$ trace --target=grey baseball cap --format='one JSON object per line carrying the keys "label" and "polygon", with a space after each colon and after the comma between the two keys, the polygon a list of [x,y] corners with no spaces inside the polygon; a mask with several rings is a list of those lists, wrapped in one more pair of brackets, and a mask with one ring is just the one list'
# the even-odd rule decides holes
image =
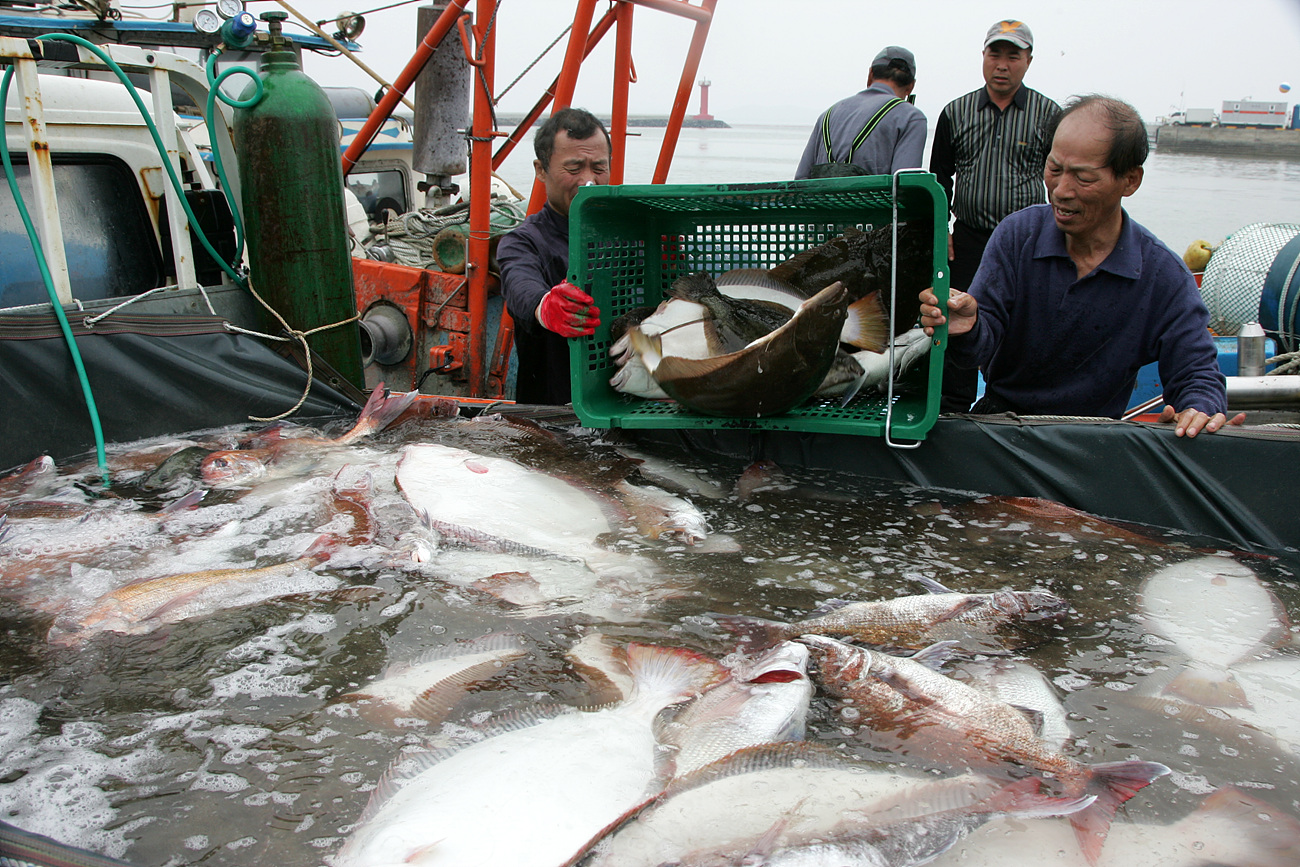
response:
{"label": "grey baseball cap", "polygon": [[908,71],[914,78],[916,74],[916,64],[914,54],[907,49],[899,46],[887,46],[878,53],[872,62],[871,66],[888,66],[892,60],[900,61],[905,64]]}
{"label": "grey baseball cap", "polygon": [[989,28],[984,44],[985,48],[997,41],[1006,41],[1021,48],[1032,50],[1033,42],[1033,36],[1027,25],[1020,21],[1007,19],[997,22]]}

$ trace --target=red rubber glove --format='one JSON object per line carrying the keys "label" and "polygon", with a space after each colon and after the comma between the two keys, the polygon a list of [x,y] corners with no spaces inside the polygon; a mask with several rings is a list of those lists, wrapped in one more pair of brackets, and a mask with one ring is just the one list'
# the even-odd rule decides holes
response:
{"label": "red rubber glove", "polygon": [[593,303],[594,299],[577,287],[566,281],[556,285],[544,296],[536,311],[537,320],[547,329],[567,338],[590,335],[600,325],[599,310]]}

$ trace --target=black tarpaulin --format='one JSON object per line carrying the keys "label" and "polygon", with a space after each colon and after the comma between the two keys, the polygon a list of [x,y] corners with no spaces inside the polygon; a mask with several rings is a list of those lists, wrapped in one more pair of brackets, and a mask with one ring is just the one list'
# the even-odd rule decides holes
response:
{"label": "black tarpaulin", "polygon": [[[74,318],[70,319],[100,416],[105,441],[110,443],[245,422],[252,416],[270,417],[295,405],[308,379],[304,371],[254,338],[225,331],[222,318],[210,316],[115,315],[92,329]],[[15,467],[45,453],[58,460],[94,449],[93,429],[71,357],[52,313],[0,316],[0,468]],[[357,413],[358,405],[316,380],[305,403],[293,420],[316,419]]]}
{"label": "black tarpaulin", "polygon": [[768,459],[785,468],[825,469],[913,484],[983,494],[1045,498],[1105,518],[1169,528],[1246,547],[1300,549],[1300,511],[1297,507],[1296,471],[1300,466],[1300,430],[1278,427],[1229,427],[1191,439],[1175,436],[1172,425],[1102,420],[1042,421],[1012,417],[942,416],[918,449],[894,449],[881,438],[774,431],[687,430],[628,431],[639,439],[740,460]]}

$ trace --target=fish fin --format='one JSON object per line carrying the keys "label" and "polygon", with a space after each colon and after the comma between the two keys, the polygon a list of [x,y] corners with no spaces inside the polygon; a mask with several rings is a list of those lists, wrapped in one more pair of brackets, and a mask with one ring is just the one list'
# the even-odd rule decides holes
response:
{"label": "fish fin", "polygon": [[844,768],[845,759],[843,754],[831,748],[807,741],[788,742],[763,744],[739,749],[713,762],[674,779],[664,793],[665,798],[723,779],[776,768]]}
{"label": "fish fin", "polygon": [[[409,408],[419,395],[417,391],[388,395],[381,395],[381,399],[376,405],[373,392],[371,397],[353,429],[355,431],[364,429],[366,433],[376,433],[383,430]],[[382,385],[376,387],[375,392],[382,392]]]}
{"label": "fish fin", "polygon": [[595,632],[586,636],[566,651],[565,657],[578,675],[591,688],[594,703],[604,703],[624,700],[631,691],[632,677],[627,665],[626,648],[615,643],[602,633]]}
{"label": "fish fin", "polygon": [[911,577],[923,586],[932,594],[949,594],[958,592],[948,588],[936,580],[922,575],[915,575]]}
{"label": "fish fin", "polygon": [[435,724],[440,723],[449,715],[456,704],[471,685],[495,675],[509,662],[523,655],[522,649],[518,655],[509,660],[491,659],[475,664],[441,680],[422,692],[411,704],[410,709],[413,716]]}
{"label": "fish fin", "polygon": [[1199,667],[1185,669],[1163,688],[1163,694],[1175,696],[1198,705],[1225,708],[1245,708],[1250,710],[1253,706],[1244,689],[1231,672],[1226,670],[1221,671]]}
{"label": "fish fin", "polygon": [[841,340],[861,350],[877,352],[883,352],[888,348],[890,340],[888,315],[882,304],[879,292],[871,292],[848,306],[845,322],[841,332]]}
{"label": "fish fin", "polygon": [[736,637],[744,650],[748,652],[769,648],[797,633],[797,629],[788,624],[742,615],[726,615],[716,614],[711,616],[714,621]]}
{"label": "fish fin", "polygon": [[708,377],[714,375],[733,361],[734,352],[702,359],[686,359],[673,356],[662,357],[652,374],[661,384],[668,381],[698,377]]}
{"label": "fish fin", "polygon": [[912,660],[922,664],[933,670],[938,670],[949,661],[954,652],[960,647],[960,642],[954,639],[936,642],[910,656]]}
{"label": "fish fin", "polygon": [[962,615],[985,605],[985,600],[974,596],[969,596],[958,601],[941,614],[935,616],[935,624],[943,623],[954,620]]}
{"label": "fish fin", "polygon": [[1245,867],[1292,867],[1300,862],[1300,821],[1272,805],[1255,798],[1231,786],[1219,788],[1209,795],[1193,813],[1174,824],[1179,839],[1204,843],[1202,856],[1208,861]]}
{"label": "fish fin", "polygon": [[592,856],[600,852],[602,843],[638,817],[649,808],[659,803],[663,798],[663,793],[656,793],[627,810],[600,830],[572,856],[558,867],[571,867],[590,862]]}
{"label": "fish fin", "polygon": [[1086,808],[1070,815],[1070,820],[1082,851],[1089,864],[1096,864],[1101,854],[1110,825],[1119,807],[1155,779],[1170,773],[1170,768],[1160,763],[1141,761],[1123,761],[1089,766],[1088,792],[1097,796],[1096,801]]}
{"label": "fish fin", "polygon": [[657,369],[663,358],[661,351],[661,342],[658,335],[649,335],[638,327],[632,327],[627,333],[632,353],[641,359],[642,363],[651,376],[657,378]]}
{"label": "fish fin", "polygon": [[194,508],[203,500],[207,493],[207,489],[196,489],[160,509],[158,514],[169,514]]}
{"label": "fish fin", "polygon": [[1010,704],[1014,709],[1027,719],[1031,726],[1036,736],[1041,736],[1045,722],[1045,716],[1042,710],[1035,708],[1020,705]]}
{"label": "fish fin", "polygon": [[722,355],[726,353],[724,342],[715,320],[707,319],[702,324],[707,350],[710,356]]}
{"label": "fish fin", "polygon": [[727,676],[728,670],[714,659],[687,649],[632,643],[627,646],[628,667],[633,679],[633,691],[627,702],[646,701],[652,703],[672,704],[698,694]]}
{"label": "fish fin", "polygon": [[339,544],[338,539],[331,534],[326,533],[319,536],[304,550],[298,559],[311,560],[313,566],[327,561]]}

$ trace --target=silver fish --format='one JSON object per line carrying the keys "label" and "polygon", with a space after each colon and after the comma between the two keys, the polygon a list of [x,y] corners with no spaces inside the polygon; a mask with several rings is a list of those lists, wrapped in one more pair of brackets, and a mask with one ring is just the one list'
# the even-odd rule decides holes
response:
{"label": "silver fish", "polygon": [[743,748],[803,738],[813,687],[807,673],[809,655],[806,647],[794,642],[786,642],[752,659],[743,659],[734,664],[729,678],[683,707],[661,731],[660,740],[676,748],[674,775],[683,776]]}
{"label": "silver fish", "polygon": [[392,726],[399,719],[417,718],[433,724],[442,722],[470,686],[498,673],[511,662],[524,656],[525,651],[519,636],[496,633],[478,639],[431,649],[409,661],[389,664],[378,677],[363,687],[339,696],[338,701],[352,703],[362,717],[373,723]]}
{"label": "silver fish", "polygon": [[1285,609],[1271,592],[1246,565],[1228,557],[1210,556],[1168,565],[1145,579],[1140,589],[1139,606],[1143,623],[1154,633],[1168,640],[1189,659],[1186,670],[1165,688],[1167,693],[1201,704],[1229,707],[1242,706],[1245,699],[1230,670],[1235,664],[1262,656],[1291,637]]}
{"label": "silver fish", "polygon": [[1029,822],[994,820],[976,831],[932,864],[936,867],[1006,867],[1041,864],[1045,853],[1051,853],[1050,863],[1062,867],[1199,867],[1210,864],[1232,867],[1288,867],[1300,863],[1300,821],[1273,806],[1232,787],[1222,787],[1206,797],[1195,811],[1169,824],[1130,822],[1112,824],[1106,846],[1097,862],[1089,862],[1073,843],[1071,827],[1065,821],[1042,819]]}
{"label": "silver fish", "polygon": [[652,724],[659,711],[696,694],[724,675],[718,663],[687,651],[634,644],[628,648],[628,662],[635,684],[632,695],[618,706],[593,712],[572,711],[529,725],[517,724],[457,751],[420,753],[398,762],[381,783],[353,833],[335,860],[335,867],[371,867],[415,863],[424,865],[550,867],[562,863],[597,833],[648,796],[653,796],[665,783]]}
{"label": "silver fish", "polygon": [[[972,815],[991,812],[993,798],[1007,789],[1006,783],[974,775],[942,780],[904,773],[885,766],[854,761],[839,753],[802,742],[744,749],[674,782],[660,797],[593,842],[573,862],[599,867],[652,867],[665,864],[697,865],[795,863],[799,858],[814,857],[806,863],[892,865],[896,861],[849,861],[853,849],[907,849],[906,836],[942,812]],[[1037,781],[1025,780],[1015,784],[1024,796],[1018,805],[1010,798],[1003,805],[1064,814],[1091,803],[1092,798],[1061,800],[1036,796]],[[928,823],[928,841],[917,841],[911,862],[899,857],[898,864],[921,863],[957,839],[944,835],[935,820]]]}

